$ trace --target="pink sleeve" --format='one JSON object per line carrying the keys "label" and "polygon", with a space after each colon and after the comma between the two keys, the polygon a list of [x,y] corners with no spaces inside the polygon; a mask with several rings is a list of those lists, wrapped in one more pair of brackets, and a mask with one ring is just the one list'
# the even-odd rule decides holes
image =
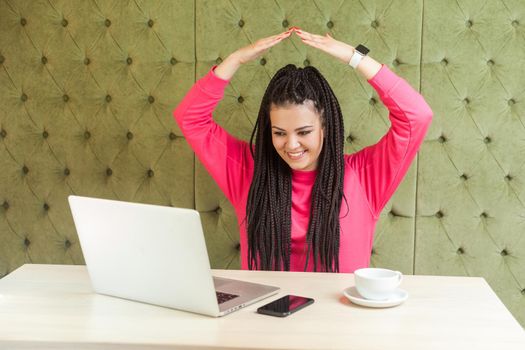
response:
{"label": "pink sleeve", "polygon": [[422,142],[431,123],[433,113],[423,97],[404,80],[391,71],[387,66],[383,65],[377,74],[368,81],[377,92],[380,98],[389,111],[389,118],[391,122],[391,126],[386,134],[374,145],[365,148],[354,154],[347,156],[347,165],[355,171],[362,185],[374,216],[378,217],[381,211],[393,194],[405,175]]}
{"label": "pink sleeve", "polygon": [[213,66],[207,74],[196,82],[173,112],[175,118],[183,134],[197,156],[229,200],[235,205],[239,199],[245,186],[249,186],[246,169],[252,164],[248,143],[234,138],[213,120],[212,113],[224,95],[224,91],[230,80],[224,80],[215,75],[214,70],[216,66]]}

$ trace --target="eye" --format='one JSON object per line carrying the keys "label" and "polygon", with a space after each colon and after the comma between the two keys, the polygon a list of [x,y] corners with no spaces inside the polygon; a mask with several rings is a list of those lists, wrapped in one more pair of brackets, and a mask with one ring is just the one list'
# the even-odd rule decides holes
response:
{"label": "eye", "polygon": [[298,133],[300,134],[298,135],[304,136],[312,132],[310,131],[302,131]]}
{"label": "eye", "polygon": [[285,134],[282,132],[275,131],[273,134],[277,136],[282,136]]}

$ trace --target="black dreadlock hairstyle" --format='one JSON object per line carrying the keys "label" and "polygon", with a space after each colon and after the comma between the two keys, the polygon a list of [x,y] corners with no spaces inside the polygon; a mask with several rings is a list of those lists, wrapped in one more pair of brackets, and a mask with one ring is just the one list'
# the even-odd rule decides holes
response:
{"label": "black dreadlock hairstyle", "polygon": [[250,139],[250,149],[254,162],[254,173],[248,196],[246,211],[248,242],[248,269],[274,270],[290,271],[291,238],[291,168],[279,155],[272,144],[270,114],[271,105],[282,107],[312,102],[321,119],[324,130],[323,146],[318,160],[316,179],[312,191],[310,217],[306,239],[308,248],[305,272],[308,266],[310,254],[313,249],[314,271],[318,270],[318,258],[323,272],[339,272],[340,223],[339,218],[341,202],[344,197],[343,189],[344,169],[344,128],[342,115],[338,101],[327,81],[315,67],[298,68],[292,64],[288,64],[277,72],[271,80],[264,94],[256,123]]}

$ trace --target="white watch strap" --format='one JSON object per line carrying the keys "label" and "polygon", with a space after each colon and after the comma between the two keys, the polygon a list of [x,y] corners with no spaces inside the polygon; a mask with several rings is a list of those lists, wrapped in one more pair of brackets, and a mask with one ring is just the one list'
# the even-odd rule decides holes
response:
{"label": "white watch strap", "polygon": [[364,55],[363,55],[359,52],[356,50],[354,50],[354,52],[349,63],[349,65],[353,67],[355,69],[362,59],[363,59]]}

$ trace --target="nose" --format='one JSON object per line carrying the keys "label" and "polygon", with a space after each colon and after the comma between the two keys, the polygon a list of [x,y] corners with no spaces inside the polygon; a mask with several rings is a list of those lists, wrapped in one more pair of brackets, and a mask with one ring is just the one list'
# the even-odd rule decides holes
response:
{"label": "nose", "polygon": [[298,137],[292,136],[289,137],[287,141],[287,149],[290,150],[294,150],[300,146],[300,144],[297,138]]}

